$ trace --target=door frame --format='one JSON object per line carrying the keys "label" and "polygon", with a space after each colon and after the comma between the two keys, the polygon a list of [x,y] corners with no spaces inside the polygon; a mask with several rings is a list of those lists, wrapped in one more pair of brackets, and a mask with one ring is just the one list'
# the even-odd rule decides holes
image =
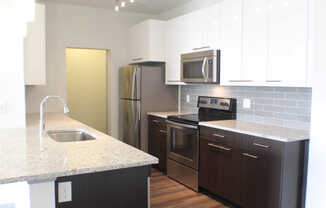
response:
{"label": "door frame", "polygon": [[[106,117],[107,123],[107,130],[106,134],[111,135],[112,131],[112,85],[111,79],[112,75],[112,64],[111,57],[112,59],[111,52],[113,50],[109,49],[100,48],[80,47],[72,47],[68,46],[66,47],[65,48],[65,73],[67,70],[67,61],[66,57],[67,55],[66,53],[67,49],[76,49],[95,50],[99,50],[106,51],[106,75],[107,73],[106,80],[106,95],[107,105],[106,103],[107,109],[107,113]],[[66,90],[66,94],[67,96],[67,92]]]}

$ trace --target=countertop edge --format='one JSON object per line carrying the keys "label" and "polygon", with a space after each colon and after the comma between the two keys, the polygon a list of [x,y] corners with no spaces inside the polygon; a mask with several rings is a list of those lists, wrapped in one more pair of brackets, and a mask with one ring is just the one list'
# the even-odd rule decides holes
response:
{"label": "countertop edge", "polygon": [[97,168],[99,167],[93,168],[87,168],[76,170],[60,172],[44,174],[29,176],[22,176],[16,177],[0,180],[0,185],[3,184],[15,183],[22,182],[27,182],[31,184],[36,183],[43,182],[52,181],[59,177],[61,177],[77,175],[102,172],[118,170],[123,169],[134,168],[153,165],[154,164],[158,164],[158,160],[149,161],[138,163],[131,164],[120,166],[103,167]]}
{"label": "countertop edge", "polygon": [[213,124],[203,123],[199,123],[200,126],[203,126],[216,129],[219,129],[232,132],[244,134],[252,136],[261,137],[271,140],[276,141],[288,143],[302,141],[306,141],[311,139],[308,138],[304,138],[306,139],[301,138],[297,139],[291,139],[283,137],[274,136],[261,133],[236,129],[220,126]]}
{"label": "countertop edge", "polygon": [[157,113],[158,114],[154,113],[147,113],[147,115],[153,116],[161,118],[167,119],[167,115],[164,115]]}

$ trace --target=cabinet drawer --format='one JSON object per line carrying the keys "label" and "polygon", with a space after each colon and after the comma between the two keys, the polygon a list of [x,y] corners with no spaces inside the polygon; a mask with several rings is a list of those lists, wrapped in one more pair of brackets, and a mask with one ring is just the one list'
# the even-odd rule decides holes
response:
{"label": "cabinet drawer", "polygon": [[231,153],[233,151],[234,145],[231,143],[227,144],[222,142],[209,140],[209,139],[202,137],[201,140],[202,143],[206,145],[207,145],[207,150],[211,152],[227,153]]}
{"label": "cabinet drawer", "polygon": [[218,129],[204,127],[200,127],[200,137],[209,141],[214,142],[217,144],[222,144],[231,146],[233,145],[235,141],[234,140],[236,136],[237,135],[231,132]]}
{"label": "cabinet drawer", "polygon": [[152,126],[156,126],[163,129],[164,130],[166,130],[166,119],[158,117],[153,116],[149,116],[149,120]]}
{"label": "cabinet drawer", "polygon": [[267,152],[265,153],[272,151],[275,145],[279,142],[271,140],[262,138],[245,135],[243,140],[242,149],[245,150],[250,151],[254,153],[262,153]]}

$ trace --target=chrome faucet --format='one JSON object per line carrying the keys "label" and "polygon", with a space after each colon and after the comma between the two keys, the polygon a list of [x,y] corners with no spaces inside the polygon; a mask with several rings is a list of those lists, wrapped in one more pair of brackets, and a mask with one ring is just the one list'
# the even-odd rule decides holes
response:
{"label": "chrome faucet", "polygon": [[44,108],[45,104],[49,99],[54,98],[59,99],[64,106],[64,114],[66,114],[70,112],[70,111],[65,101],[59,96],[46,96],[42,101],[40,105],[40,134],[41,136],[44,135],[45,129],[45,120],[44,118],[45,112]]}

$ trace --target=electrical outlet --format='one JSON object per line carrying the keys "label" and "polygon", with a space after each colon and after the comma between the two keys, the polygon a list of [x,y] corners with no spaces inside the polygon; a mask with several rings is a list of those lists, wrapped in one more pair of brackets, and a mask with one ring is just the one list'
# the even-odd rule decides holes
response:
{"label": "electrical outlet", "polygon": [[246,109],[250,109],[251,107],[251,100],[246,98],[244,99],[243,100],[243,108]]}
{"label": "electrical outlet", "polygon": [[190,103],[190,95],[186,95],[186,102],[189,103]]}
{"label": "electrical outlet", "polygon": [[58,202],[60,203],[72,201],[72,182],[62,182],[58,184]]}

